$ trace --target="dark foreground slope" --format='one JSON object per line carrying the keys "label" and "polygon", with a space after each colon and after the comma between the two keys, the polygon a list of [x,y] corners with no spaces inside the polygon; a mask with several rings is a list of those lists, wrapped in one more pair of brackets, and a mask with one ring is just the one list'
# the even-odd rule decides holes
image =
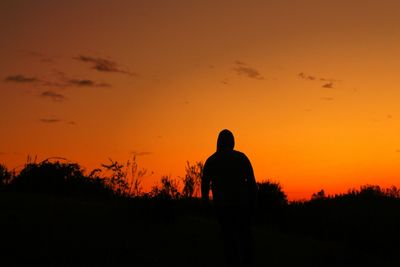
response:
{"label": "dark foreground slope", "polygon": [[[189,266],[223,266],[222,246],[218,226],[212,215],[202,209],[197,201],[190,202],[182,200],[178,201],[142,200],[106,200],[75,198],[6,192],[0,192],[0,208],[1,250],[0,266],[7,266]],[[327,233],[314,232],[307,222],[316,207],[292,207],[297,212],[290,212],[285,215],[284,226],[273,223],[265,223],[262,219],[254,227],[256,262],[258,266],[400,266],[400,259],[391,252],[376,250],[381,244],[365,245],[358,245],[358,236],[338,237],[335,229],[322,229]],[[377,229],[378,233],[391,234],[384,229]],[[309,212],[299,212],[301,216],[296,213],[302,209]],[[329,216],[323,217],[329,221]]]}

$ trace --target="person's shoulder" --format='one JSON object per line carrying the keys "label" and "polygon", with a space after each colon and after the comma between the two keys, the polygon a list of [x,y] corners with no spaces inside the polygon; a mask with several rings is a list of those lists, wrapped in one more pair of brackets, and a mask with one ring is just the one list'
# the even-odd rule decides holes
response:
{"label": "person's shoulder", "polygon": [[235,156],[247,159],[247,156],[242,152],[241,151],[233,150],[233,152]]}
{"label": "person's shoulder", "polygon": [[205,165],[211,164],[211,163],[215,161],[217,154],[218,153],[214,153],[210,156],[209,156],[205,163]]}
{"label": "person's shoulder", "polygon": [[250,162],[249,158],[246,155],[246,154],[240,151],[237,151],[235,150],[233,151],[236,159],[242,162]]}

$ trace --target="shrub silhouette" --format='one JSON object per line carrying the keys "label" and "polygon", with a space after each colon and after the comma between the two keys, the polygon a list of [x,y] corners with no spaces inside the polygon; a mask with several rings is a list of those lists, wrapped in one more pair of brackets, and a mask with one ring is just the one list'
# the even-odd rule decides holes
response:
{"label": "shrub silhouette", "polygon": [[52,162],[48,160],[45,160],[39,163],[27,163],[18,175],[16,176],[11,185],[13,189],[26,192],[34,192],[55,194],[68,195],[95,195],[108,196],[113,194],[113,190],[107,186],[104,179],[97,176],[92,171],[91,176],[87,177],[83,174],[83,171],[77,163],[63,163],[59,161]]}
{"label": "shrub silhouette", "polygon": [[311,201],[301,201],[291,202],[288,209],[287,222],[291,231],[317,237],[323,239],[345,242],[353,246],[363,248],[367,247],[376,250],[390,250],[395,247],[400,234],[398,230],[398,226],[400,222],[400,214],[396,211],[400,209],[400,196],[399,191],[396,187],[386,188],[382,188],[377,185],[364,185],[357,189],[351,189],[347,193],[332,195],[326,195],[323,190],[313,194]]}
{"label": "shrub silhouette", "polygon": [[394,198],[400,198],[400,188],[399,190],[396,186],[392,186],[389,188],[385,189],[385,194],[387,197]]}
{"label": "shrub silhouette", "polygon": [[101,164],[101,168],[94,169],[86,176],[83,170],[78,163],[62,162],[63,158],[50,158],[37,163],[36,159],[32,161],[28,156],[28,161],[17,175],[7,170],[5,166],[0,164],[0,187],[6,187],[15,191],[32,192],[51,194],[76,195],[87,195],[129,197],[138,197],[142,195],[141,182],[146,173],[146,169],[139,169],[135,159],[129,160],[125,165],[110,159],[110,164]]}
{"label": "shrub silhouette", "polygon": [[129,167],[131,176],[129,188],[129,194],[134,197],[138,197],[142,196],[142,187],[141,185],[143,177],[146,175],[147,171],[146,169],[139,169],[136,159],[136,157],[133,157],[132,161],[128,161],[127,163],[127,167],[128,169]]}
{"label": "shrub silhouette", "polygon": [[0,187],[5,187],[3,186],[9,185],[13,177],[13,174],[9,171],[8,170],[5,165],[1,164],[0,165]]}
{"label": "shrub silhouette", "polygon": [[101,164],[101,166],[107,170],[109,170],[112,172],[111,175],[107,181],[108,185],[111,187],[118,196],[128,196],[130,192],[130,189],[129,184],[127,180],[128,179],[128,175],[127,171],[124,170],[124,165],[112,160],[113,159],[109,159],[110,163],[111,164]]}
{"label": "shrub silhouette", "polygon": [[203,163],[199,161],[192,165],[187,161],[186,163],[185,172],[185,177],[182,179],[183,181],[182,197],[187,198],[197,197],[200,195],[200,191],[201,179],[203,171],[204,164]]}
{"label": "shrub silhouette", "polygon": [[[111,159],[109,159],[110,163],[108,164],[101,164],[105,172],[111,172],[110,176],[105,176],[104,178],[106,183],[109,187],[113,189],[115,194],[122,197],[142,197],[142,188],[141,183],[143,178],[147,172],[145,169],[139,169],[135,156],[133,159],[127,161],[125,165]],[[102,169],[97,169],[100,174]]]}
{"label": "shrub silhouette", "polygon": [[312,200],[322,200],[326,198],[327,197],[325,193],[324,189],[321,189],[319,192],[315,193],[312,194],[311,199]]}
{"label": "shrub silhouette", "polygon": [[150,197],[163,200],[175,200],[180,199],[181,195],[179,191],[179,187],[178,182],[167,175],[163,176],[162,176],[160,181],[161,185],[154,186],[151,191],[150,193]]}
{"label": "shrub silhouette", "polygon": [[278,182],[275,182],[267,180],[267,181],[258,182],[257,184],[258,188],[258,203],[259,207],[263,208],[267,208],[282,207],[287,205],[288,203],[287,197],[281,186]]}
{"label": "shrub silhouette", "polygon": [[257,201],[259,212],[259,217],[263,220],[270,222],[281,222],[283,219],[283,214],[288,204],[287,196],[279,183],[267,180],[268,181],[257,182],[258,190],[258,201]]}

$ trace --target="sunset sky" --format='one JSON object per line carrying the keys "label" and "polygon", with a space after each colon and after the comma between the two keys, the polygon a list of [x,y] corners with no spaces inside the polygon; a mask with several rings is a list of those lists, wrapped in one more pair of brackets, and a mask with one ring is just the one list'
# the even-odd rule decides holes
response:
{"label": "sunset sky", "polygon": [[215,151],[218,132],[225,128],[230,129],[236,137],[236,149],[247,154],[251,161],[258,181],[269,179],[280,182],[290,199],[309,198],[311,194],[323,188],[331,195],[363,184],[400,185],[400,0],[323,1],[319,0],[210,1],[206,0],[193,1],[155,0],[132,1],[78,0],[74,1],[34,0],[0,0],[0,163],[5,163],[9,169],[20,168],[25,162],[28,154],[41,160],[57,155],[79,163],[89,171],[110,159],[125,161],[135,155],[139,165],[152,173],[145,177],[144,185],[147,189],[166,174],[176,178],[184,174],[185,161],[203,161]]}

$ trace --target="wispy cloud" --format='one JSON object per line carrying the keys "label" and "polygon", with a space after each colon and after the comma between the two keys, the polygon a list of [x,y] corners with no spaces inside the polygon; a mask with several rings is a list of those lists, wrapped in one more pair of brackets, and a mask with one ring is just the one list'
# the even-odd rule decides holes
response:
{"label": "wispy cloud", "polygon": [[[20,74],[14,75],[10,75],[4,78],[4,81],[8,82],[21,83],[35,83],[38,85],[50,87],[64,88],[69,86],[88,87],[110,87],[111,85],[107,83],[101,82],[102,83],[89,79],[83,79],[67,78],[66,74],[62,73],[55,76],[58,81],[44,79],[42,80],[32,76],[27,76]],[[45,95],[48,96],[50,95]]]}
{"label": "wispy cloud", "polygon": [[61,122],[61,120],[56,118],[42,118],[41,117],[40,122],[44,123],[48,123],[49,124]]}
{"label": "wispy cloud", "polygon": [[112,85],[105,83],[98,83],[92,80],[88,79],[70,79],[66,82],[70,85],[74,86],[91,87],[109,87]]}
{"label": "wispy cloud", "polygon": [[52,100],[57,102],[61,102],[67,99],[65,96],[59,93],[52,91],[45,91],[41,93],[40,96],[44,98],[48,98]]}
{"label": "wispy cloud", "polygon": [[39,62],[48,63],[54,63],[54,58],[52,57],[47,56],[41,53],[29,50],[25,50],[27,51],[23,51],[27,54],[26,55],[37,58],[41,61]]}
{"label": "wispy cloud", "polygon": [[227,85],[229,84],[229,81],[226,77],[224,80],[220,81],[222,84]]}
{"label": "wispy cloud", "polygon": [[43,81],[41,85],[49,87],[64,88],[72,86],[73,87],[111,87],[111,85],[107,83],[103,82],[97,82],[93,80],[89,79],[80,79],[68,77],[65,73],[57,70],[55,70],[54,74],[56,80],[50,81],[51,80]]}
{"label": "wispy cloud", "polygon": [[41,81],[39,79],[35,77],[31,77],[20,74],[16,74],[18,75],[10,75],[4,78],[4,81],[8,82],[23,83],[33,83]]}
{"label": "wispy cloud", "polygon": [[341,80],[330,78],[319,78],[320,81],[333,82],[338,82]]}
{"label": "wispy cloud", "polygon": [[68,125],[74,126],[78,124],[74,121],[71,120],[67,121],[69,120],[64,120],[56,118],[42,118],[38,120],[41,122],[47,124],[51,124],[64,123]]}
{"label": "wispy cloud", "polygon": [[318,77],[316,76],[303,73],[305,72],[300,72],[298,75],[298,77],[305,80],[314,81],[319,81],[332,82],[336,82],[340,80],[329,78]]}
{"label": "wispy cloud", "polygon": [[305,74],[304,72],[300,72],[298,75],[298,77],[304,80],[311,81],[313,81],[326,82],[321,85],[323,88],[327,88],[330,89],[334,88],[334,82],[340,81],[339,80],[328,78],[317,77],[317,76]]}
{"label": "wispy cloud", "polygon": [[153,154],[153,152],[147,151],[133,151],[130,153],[134,156],[144,156]]}
{"label": "wispy cloud", "polygon": [[98,71],[103,72],[113,72],[125,74],[133,76],[135,76],[138,74],[134,73],[133,73],[120,67],[116,62],[109,59],[102,58],[89,56],[81,55],[77,56],[79,57],[75,57],[75,59],[81,62],[88,63],[92,65],[92,68]]}
{"label": "wispy cloud", "polygon": [[331,82],[327,83],[326,83],[321,86],[324,88],[328,88],[329,89],[334,88],[333,83]]}
{"label": "wispy cloud", "polygon": [[248,66],[244,63],[238,60],[235,61],[235,66],[234,71],[239,75],[247,76],[247,77],[260,80],[263,80],[264,78],[260,73],[259,71],[254,68]]}
{"label": "wispy cloud", "polygon": [[321,97],[322,100],[328,101],[332,101],[335,99],[332,97]]}
{"label": "wispy cloud", "polygon": [[313,81],[317,79],[315,76],[307,75],[302,72],[298,74],[300,78],[307,80],[309,80]]}

